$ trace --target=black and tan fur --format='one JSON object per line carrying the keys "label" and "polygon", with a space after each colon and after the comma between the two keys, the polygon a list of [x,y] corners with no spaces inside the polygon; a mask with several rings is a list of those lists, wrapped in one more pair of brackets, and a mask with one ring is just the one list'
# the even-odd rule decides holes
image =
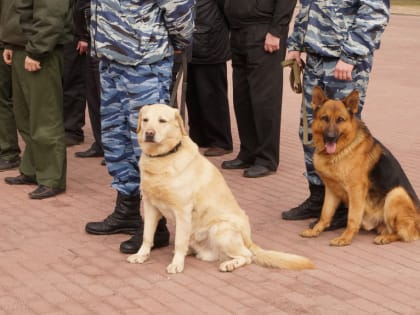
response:
{"label": "black and tan fur", "polygon": [[420,237],[420,227],[419,200],[407,177],[395,157],[377,140],[373,137],[364,123],[356,117],[359,100],[359,93],[355,90],[342,100],[329,100],[319,87],[315,87],[313,92],[312,105],[314,112],[314,119],[312,127],[315,150],[313,161],[316,170],[325,184],[325,197],[320,220],[313,228],[304,231],[300,234],[305,237],[316,237],[329,226],[338,205],[343,202],[349,206],[347,226],[342,235],[332,240],[330,244],[336,246],[349,245],[360,228],[377,231],[379,235],[374,240],[375,244],[386,244],[396,241],[403,241],[408,242],[416,240]]}

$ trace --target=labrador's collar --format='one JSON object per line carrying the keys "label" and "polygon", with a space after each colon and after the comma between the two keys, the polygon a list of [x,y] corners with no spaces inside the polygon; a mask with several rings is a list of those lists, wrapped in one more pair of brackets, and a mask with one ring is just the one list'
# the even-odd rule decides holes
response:
{"label": "labrador's collar", "polygon": [[165,153],[155,155],[151,155],[143,153],[148,157],[153,158],[155,158],[164,157],[174,153],[178,151],[178,150],[181,145],[181,140],[174,148],[169,151]]}

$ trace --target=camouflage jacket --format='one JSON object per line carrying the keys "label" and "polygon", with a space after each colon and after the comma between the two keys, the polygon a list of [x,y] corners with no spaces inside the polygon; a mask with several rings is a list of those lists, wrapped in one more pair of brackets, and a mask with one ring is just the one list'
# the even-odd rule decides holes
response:
{"label": "camouflage jacket", "polygon": [[299,12],[296,17],[293,31],[288,40],[288,51],[304,51],[327,57],[332,57],[339,58],[348,63],[355,65],[357,58],[373,54],[374,50],[379,48],[381,36],[389,20],[389,0],[300,0],[301,7]]}
{"label": "camouflage jacket", "polygon": [[146,0],[142,1],[134,0],[91,0],[91,35],[92,53],[99,58],[103,58],[127,65],[151,64],[173,54],[173,50],[184,50],[191,42],[194,24],[193,10],[194,0]]}

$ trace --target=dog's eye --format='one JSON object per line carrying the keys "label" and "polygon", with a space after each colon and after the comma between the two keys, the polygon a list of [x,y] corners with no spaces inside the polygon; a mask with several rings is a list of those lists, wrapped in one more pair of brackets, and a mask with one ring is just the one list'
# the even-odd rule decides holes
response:
{"label": "dog's eye", "polygon": [[143,118],[142,121],[144,122],[148,122],[150,120],[147,118]]}
{"label": "dog's eye", "polygon": [[159,121],[159,123],[165,123],[168,121],[162,118],[160,118]]}
{"label": "dog's eye", "polygon": [[321,120],[327,123],[329,123],[329,119],[330,120],[328,116],[326,115],[322,116],[321,115]]}
{"label": "dog's eye", "polygon": [[338,117],[336,120],[336,123],[341,123],[345,121],[346,120],[342,117]]}

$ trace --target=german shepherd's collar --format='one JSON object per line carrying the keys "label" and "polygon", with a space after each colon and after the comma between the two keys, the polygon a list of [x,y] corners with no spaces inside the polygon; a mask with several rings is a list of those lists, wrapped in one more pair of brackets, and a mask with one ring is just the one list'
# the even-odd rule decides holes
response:
{"label": "german shepherd's collar", "polygon": [[144,153],[147,157],[154,158],[164,157],[177,152],[180,147],[182,142],[180,141],[174,148],[169,151],[165,153],[155,155],[151,155]]}

